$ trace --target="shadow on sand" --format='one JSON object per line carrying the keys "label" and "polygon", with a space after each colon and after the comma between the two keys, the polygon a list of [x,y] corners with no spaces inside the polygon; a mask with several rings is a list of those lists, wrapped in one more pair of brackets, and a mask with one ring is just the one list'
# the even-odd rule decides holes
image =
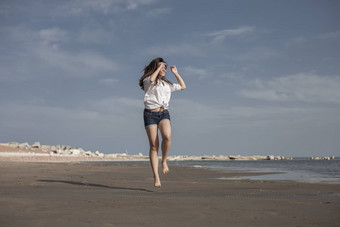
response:
{"label": "shadow on sand", "polygon": [[155,191],[153,191],[141,188],[136,188],[124,187],[110,186],[98,184],[89,183],[85,183],[73,181],[57,180],[36,180],[40,182],[58,183],[62,183],[75,185],[86,186],[97,187],[113,189],[128,190],[135,191],[139,191],[148,192],[150,193]]}

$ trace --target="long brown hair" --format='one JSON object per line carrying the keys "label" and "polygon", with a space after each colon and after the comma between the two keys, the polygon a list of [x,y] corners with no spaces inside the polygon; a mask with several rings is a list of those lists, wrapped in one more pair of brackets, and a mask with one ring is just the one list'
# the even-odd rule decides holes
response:
{"label": "long brown hair", "polygon": [[[162,59],[164,58],[159,57],[154,59],[148,64],[150,65],[145,66],[143,70],[144,72],[143,76],[140,78],[139,82],[139,86],[140,86],[143,91],[144,89],[143,80],[148,77],[150,76],[157,70],[159,63],[164,62],[162,63],[167,63]],[[170,84],[171,85],[173,85],[173,83],[164,77],[160,80],[162,80]],[[156,84],[158,84],[158,82],[160,79],[158,75],[156,78]]]}

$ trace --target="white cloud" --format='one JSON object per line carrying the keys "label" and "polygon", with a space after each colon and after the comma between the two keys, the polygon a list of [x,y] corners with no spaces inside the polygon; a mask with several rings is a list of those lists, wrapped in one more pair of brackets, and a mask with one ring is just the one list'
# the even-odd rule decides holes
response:
{"label": "white cloud", "polygon": [[323,39],[329,39],[336,38],[340,37],[340,31],[338,30],[339,31],[335,31],[322,34],[319,35],[318,38]]}
{"label": "white cloud", "polygon": [[169,14],[171,12],[172,8],[157,8],[155,9],[154,9],[148,12],[147,15],[151,17],[154,16],[158,16],[166,14]]}
{"label": "white cloud", "polygon": [[108,74],[112,74],[121,68],[116,61],[105,56],[101,53],[90,50],[73,50],[70,48],[65,49],[63,45],[67,42],[71,42],[69,33],[63,30],[55,27],[38,30],[31,29],[24,26],[15,26],[10,28],[6,28],[6,38],[11,40],[16,45],[12,47],[8,47],[8,54],[3,56],[0,64],[2,73],[0,80],[3,82],[14,82],[32,80],[33,78],[58,76],[59,77],[92,77],[96,76],[101,77]]}
{"label": "white cloud", "polygon": [[275,79],[269,80],[264,80],[258,79],[253,81],[249,83],[249,89],[244,89],[239,92],[240,95],[250,98],[266,100],[271,101],[295,101],[312,102],[340,103],[340,76],[320,76],[315,74],[302,73],[293,75],[281,77]]}
{"label": "white cloud", "polygon": [[[7,119],[0,122],[1,128],[6,129],[6,136],[12,140],[19,140],[33,137],[46,144],[52,144],[65,143],[73,146],[92,147],[94,150],[104,146],[107,152],[117,152],[114,148],[122,149],[119,147],[128,145],[123,143],[120,138],[133,138],[135,142],[140,136],[145,134],[142,121],[142,107],[136,111],[135,100],[120,98],[114,98],[110,100],[103,100],[99,102],[94,101],[85,103],[75,103],[75,105],[66,107],[60,106],[53,106],[13,102],[7,103],[2,103],[2,107],[0,110],[0,119]],[[54,142],[45,143],[46,140]],[[139,100],[142,106],[144,104]]]}
{"label": "white cloud", "polygon": [[202,54],[200,49],[195,46],[191,44],[185,43],[181,43],[179,44],[169,44],[165,46],[153,46],[146,50],[147,53],[154,56],[155,55],[157,56],[161,54],[159,53],[165,53],[168,55],[184,54],[195,55],[200,55]]}
{"label": "white cloud", "polygon": [[[1,123],[5,125],[8,125],[13,128],[29,129],[27,128],[32,127],[38,122],[45,121],[49,122],[49,125],[54,125],[55,128],[58,128],[57,124],[64,121],[63,125],[72,122],[76,124],[83,121],[91,121],[95,120],[99,118],[99,113],[95,111],[91,110],[92,111],[81,110],[74,108],[53,107],[44,105],[32,104],[27,104],[11,103],[9,104],[3,104],[3,109],[0,113],[1,116],[7,118],[8,120],[7,122],[3,121]],[[76,123],[73,121],[78,121]],[[34,127],[39,127],[37,125]]]}
{"label": "white cloud", "polygon": [[138,115],[142,115],[143,105],[143,100],[135,99],[124,97],[115,97],[100,100],[88,100],[84,102],[75,103],[74,105],[66,107],[60,106],[49,106],[43,101],[36,100],[36,101],[28,103],[18,102],[12,102],[2,103],[2,107],[0,111],[0,115],[1,119],[9,119],[6,121],[0,121],[1,126],[9,126],[13,128],[18,128],[27,129],[30,127],[44,128],[44,122],[53,128],[61,131],[63,130],[62,126],[85,128],[84,130],[100,129],[102,127],[110,127],[115,126],[115,130],[124,129],[131,119],[136,119]]}
{"label": "white cloud", "polygon": [[46,63],[51,69],[57,69],[60,73],[65,74],[68,76],[80,77],[97,76],[102,73],[109,72],[113,72],[118,69],[118,65],[111,60],[99,54],[90,51],[86,52],[75,53],[59,50],[52,47],[46,46],[40,46],[33,50],[33,52],[41,61]]}
{"label": "white cloud", "polygon": [[111,97],[113,98],[108,98],[100,100],[96,100],[90,101],[86,104],[86,108],[90,110],[95,110],[104,115],[118,115],[127,116],[131,114],[134,115],[139,110],[143,110],[143,100],[139,99],[135,99],[124,97]]}
{"label": "white cloud", "polygon": [[230,58],[232,58],[239,61],[260,61],[273,58],[273,57],[277,57],[280,56],[278,52],[274,50],[264,46],[259,46],[251,49],[247,52],[238,54],[236,54]]}
{"label": "white cloud", "polygon": [[234,29],[228,29],[220,30],[213,32],[207,34],[206,36],[211,37],[213,37],[213,42],[218,42],[222,41],[228,37],[233,37],[242,36],[249,33],[253,32],[255,29],[255,27],[251,26],[244,26]]}
{"label": "white cloud", "polygon": [[[243,139],[245,143],[250,142],[246,138],[250,139],[259,135],[275,137],[278,140],[290,137],[292,133],[299,135],[305,135],[309,133],[314,134],[311,131],[307,132],[308,129],[317,130],[321,128],[327,129],[331,125],[340,120],[339,110],[334,108],[285,106],[279,105],[253,105],[223,104],[215,105],[207,103],[196,102],[191,100],[177,99],[172,102],[171,112],[174,128],[177,132],[192,138],[202,138],[203,135],[205,138],[214,135],[225,141],[232,142],[228,136],[224,138],[220,135],[231,135],[239,144]],[[262,144],[267,142],[262,138]]]}
{"label": "white cloud", "polygon": [[76,37],[77,41],[88,44],[88,43],[92,44],[104,44],[109,45],[110,43],[114,43],[116,37],[115,36],[116,34],[110,30],[100,28],[100,25],[96,25],[92,27],[86,27],[82,28],[79,32],[76,33]]}
{"label": "white cloud", "polygon": [[118,82],[119,81],[118,79],[108,78],[103,78],[105,79],[100,79],[98,82],[98,84],[106,86],[111,87],[115,86]]}
{"label": "white cloud", "polygon": [[77,1],[73,1],[65,5],[64,6],[64,7],[70,15],[80,15],[84,14],[84,15],[90,11],[100,12],[101,13],[106,14],[114,12],[121,10],[135,10],[139,7],[143,5],[148,5],[156,2],[158,0],[79,0]]}
{"label": "white cloud", "polygon": [[55,43],[67,40],[68,33],[65,31],[58,28],[49,28],[47,29],[43,29],[39,31],[39,34],[42,39],[44,43]]}
{"label": "white cloud", "polygon": [[296,37],[289,40],[285,43],[286,46],[290,46],[292,45],[299,44],[303,43],[307,41],[307,38],[302,36],[298,36],[300,37]]}
{"label": "white cloud", "polygon": [[[52,69],[61,74],[68,76],[83,77],[99,75],[106,72],[114,72],[119,68],[117,63],[96,52],[90,51],[75,52],[63,50],[62,48],[59,48],[59,44],[68,39],[68,33],[65,31],[58,28],[49,28],[38,31],[28,30],[27,32],[31,38],[22,44],[27,54],[30,55],[30,59],[33,60],[38,61],[41,67]],[[31,67],[35,67],[31,62]]]}
{"label": "white cloud", "polygon": [[182,71],[183,75],[187,76],[191,76],[195,78],[197,78],[201,80],[202,79],[208,78],[209,77],[209,73],[204,69],[196,68],[191,66],[187,66],[182,69]]}
{"label": "white cloud", "polygon": [[125,4],[126,4],[126,8],[130,10],[133,10],[138,8],[139,6],[144,5],[148,5],[156,2],[158,0],[126,0],[128,1],[124,0],[117,0],[114,2],[119,2]]}
{"label": "white cloud", "polygon": [[294,38],[291,39],[286,42],[286,46],[291,46],[291,45],[304,43],[308,41],[312,41],[318,39],[335,39],[340,37],[340,31],[338,30],[339,31],[334,31],[326,33],[316,35],[308,37],[301,36]]}
{"label": "white cloud", "polygon": [[[243,122],[247,119],[251,119],[255,120],[262,119],[267,119],[269,120],[274,117],[278,118],[282,116],[282,115],[304,113],[311,110],[297,107],[266,106],[250,106],[232,105],[228,106],[224,105],[213,105],[205,103],[202,103],[184,99],[178,99],[175,101],[176,108],[176,112],[180,113],[182,117],[186,120],[188,118],[198,120],[205,120],[209,119],[216,122],[215,126],[222,123],[218,121],[222,119],[227,120],[238,121],[239,123]],[[212,122],[208,123],[212,125]]]}
{"label": "white cloud", "polygon": [[247,68],[246,67],[238,71],[235,71],[225,72],[219,76],[221,77],[219,78],[224,78],[228,79],[229,82],[241,81],[242,81],[242,83],[245,78],[245,74],[243,73],[247,71]]}
{"label": "white cloud", "polygon": [[[337,146],[334,139],[339,127],[340,118],[339,109],[333,107],[304,105],[296,106],[268,103],[261,105],[224,103],[216,104],[197,102],[191,100],[181,99],[177,99],[172,101],[171,113],[174,136],[178,136],[178,140],[185,137],[185,142],[181,141],[183,146],[190,141],[194,144],[197,144],[197,150],[202,150],[202,146],[209,151],[213,149],[215,153],[219,151],[233,154],[232,149],[236,149],[237,153],[243,152],[250,153],[254,152],[270,154],[275,153],[282,155],[298,156],[299,155],[315,153],[323,152],[326,145],[330,143],[331,151],[339,152],[335,149]],[[216,144],[217,146],[211,147],[205,145],[208,144]],[[204,138],[202,142],[198,142],[197,138]]]}

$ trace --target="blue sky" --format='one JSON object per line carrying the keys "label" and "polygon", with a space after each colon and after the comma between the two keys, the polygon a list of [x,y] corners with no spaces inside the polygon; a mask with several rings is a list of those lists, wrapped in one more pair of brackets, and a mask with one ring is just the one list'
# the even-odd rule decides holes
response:
{"label": "blue sky", "polygon": [[[312,156],[340,155],[340,2],[335,0],[304,1],[216,0],[207,1],[179,0],[96,0],[53,1],[33,0],[28,1],[2,0],[0,7],[0,142],[19,141],[32,143],[39,140],[42,144],[65,144],[103,153],[122,153],[127,149],[129,154],[148,153],[148,144],[143,125],[143,91],[137,86],[142,70],[149,61],[158,56],[165,58],[169,65],[176,65],[187,85],[187,89],[173,94],[170,105],[172,121],[172,147],[169,155],[202,155],[206,154],[225,155],[259,155]],[[170,70],[167,75],[170,80],[176,81]]]}

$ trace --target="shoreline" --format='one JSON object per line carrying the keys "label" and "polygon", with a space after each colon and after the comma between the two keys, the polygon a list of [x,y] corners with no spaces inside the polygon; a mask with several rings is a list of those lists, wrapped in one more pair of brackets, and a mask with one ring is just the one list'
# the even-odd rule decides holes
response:
{"label": "shoreline", "polygon": [[[242,177],[243,180],[251,180],[264,181],[268,180],[275,181],[287,181],[305,183],[338,184],[340,184],[339,178],[312,172],[304,173],[302,169],[294,169],[298,172],[288,168],[281,169],[277,168],[269,169],[265,169],[272,164],[276,166],[280,163],[289,163],[289,161],[301,161],[301,159],[283,159],[279,160],[271,159],[250,159],[243,157],[239,159],[213,158],[209,159],[202,156],[195,156],[195,159],[191,156],[181,156],[183,158],[178,158],[179,156],[170,156],[168,159],[169,166],[175,163],[178,165],[186,166],[190,165],[195,167],[199,166],[204,169],[208,169],[219,170],[220,167],[213,163],[222,163],[223,168],[228,171],[244,172],[244,175],[250,177]],[[94,164],[129,163],[138,163],[140,162],[147,165],[149,164],[149,158],[140,154],[136,155],[119,154],[101,155],[99,152],[93,153],[88,152],[89,155],[83,155],[80,153],[71,154],[75,151],[71,147],[63,145],[64,148],[68,147],[69,150],[62,153],[55,154],[39,148],[31,148],[29,149],[17,147],[13,147],[2,144],[0,144],[0,162],[20,162],[43,163],[87,163]],[[250,166],[247,163],[263,162],[261,168]],[[303,159],[313,162],[324,161],[312,159]],[[245,163],[241,169],[237,163]],[[238,165],[238,168],[232,168],[233,164]],[[223,180],[236,180],[232,178],[227,178]],[[330,161],[330,165],[334,162]]]}
{"label": "shoreline", "polygon": [[[37,161],[61,162],[59,161],[69,162],[81,160],[106,161],[122,161],[126,160],[141,161],[150,159],[141,153],[137,155],[129,155],[127,153],[118,153],[106,154],[98,152],[85,151],[80,147],[72,148],[71,146],[63,145],[52,146],[50,145],[40,145],[39,141],[31,145],[24,143],[20,144],[16,142],[12,142],[10,143],[0,143],[0,161],[21,161],[30,161],[34,159]],[[229,161],[227,160],[236,161],[258,161],[266,160],[270,161],[285,160],[294,160],[296,158],[290,157],[267,155],[239,156],[241,155],[202,155],[198,156],[180,155],[169,156],[167,161]],[[339,158],[331,156],[329,157],[309,157],[310,160],[334,160]]]}
{"label": "shoreline", "polygon": [[[275,181],[290,182],[305,183],[332,184],[336,184],[340,185],[340,178],[336,177],[332,177],[315,173],[308,173],[301,171],[286,170],[276,169],[254,169],[250,167],[242,168],[233,168],[229,166],[235,161],[233,161],[226,163],[223,161],[209,160],[211,161],[203,160],[197,161],[168,161],[169,167],[176,166],[193,168],[211,171],[222,171],[240,173],[243,175],[241,176],[226,178],[221,178],[221,180],[243,180],[266,181]],[[80,162],[80,164],[102,164],[106,165],[113,164],[118,164],[145,165],[149,166],[149,160],[140,161],[136,161],[96,161]],[[226,165],[223,167],[216,167],[213,163],[224,164]],[[239,161],[245,164],[248,162]],[[294,160],[297,161],[304,161],[302,160]],[[252,162],[259,162],[257,161],[249,161]],[[267,163],[266,161],[263,162]]]}
{"label": "shoreline", "polygon": [[23,162],[0,162],[0,170],[6,174],[0,175],[0,190],[2,195],[0,199],[0,225],[7,226],[118,226],[159,226],[159,222],[164,226],[209,226],[212,222],[216,226],[334,226],[340,225],[340,218],[337,213],[340,208],[340,186],[327,184],[309,184],[293,182],[271,181],[236,180],[229,181],[217,179],[223,177],[234,177],[243,176],[245,172],[231,171],[220,171],[184,166],[170,165],[170,174],[161,176],[162,188],[158,189],[153,186],[153,177],[149,166],[124,163],[110,165],[104,164]]}

